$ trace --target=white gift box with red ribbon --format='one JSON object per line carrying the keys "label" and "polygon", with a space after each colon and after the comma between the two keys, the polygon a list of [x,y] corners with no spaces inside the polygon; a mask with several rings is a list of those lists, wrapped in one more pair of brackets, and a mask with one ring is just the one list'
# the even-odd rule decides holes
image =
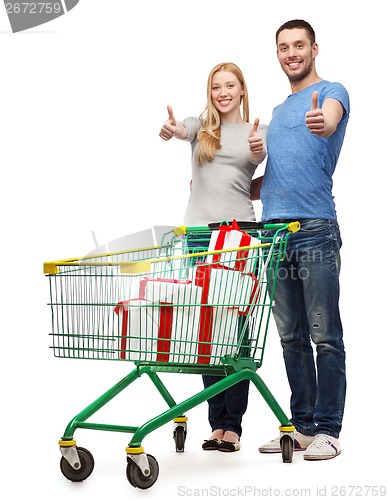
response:
{"label": "white gift box with red ribbon", "polygon": [[[257,245],[261,243],[258,239],[241,230],[235,219],[232,224],[224,225],[220,225],[218,230],[213,230],[209,244],[208,251],[235,249],[243,247]],[[248,273],[254,273],[259,249],[244,249],[234,251],[217,253],[207,256],[207,262],[212,263],[218,263],[230,268]]]}
{"label": "white gift box with red ribbon", "polygon": [[194,279],[195,284],[202,287],[200,319],[200,325],[198,335],[198,364],[221,363],[220,357],[227,355],[232,356],[236,353],[239,333],[239,318],[248,313],[251,302],[257,299],[258,279],[252,274],[246,274],[218,265],[202,263],[197,263],[195,268]]}
{"label": "white gift box with red ribbon", "polygon": [[122,360],[185,363],[195,363],[197,358],[197,343],[190,342],[194,332],[198,331],[199,323],[199,309],[193,306],[175,306],[171,303],[161,302],[154,304],[143,299],[131,299],[116,304],[115,311],[119,318],[119,325],[118,330],[121,334],[119,338],[119,356]]}
{"label": "white gift box with red ribbon", "polygon": [[223,305],[227,308],[233,308],[237,306],[240,312],[246,312],[248,306],[257,300],[258,278],[252,273],[243,273],[219,264],[215,264],[197,263],[193,271],[193,280],[195,284],[203,287],[207,280],[207,303],[210,305]]}
{"label": "white gift box with red ribbon", "polygon": [[139,298],[150,301],[153,303],[164,302],[170,302],[174,304],[199,304],[202,292],[202,288],[195,285],[191,279],[176,279],[153,277],[144,276],[146,277],[141,278],[139,288]]}
{"label": "white gift box with red ribbon", "polygon": [[157,361],[180,363],[197,363],[197,333],[199,328],[200,308],[202,293],[202,288],[195,285],[190,279],[175,279],[152,277],[145,277],[140,280],[139,296],[155,305],[160,304],[160,321],[165,324],[161,330],[164,341],[159,340],[159,352]]}
{"label": "white gift box with red ribbon", "polygon": [[197,263],[193,271],[193,279],[184,280],[144,277],[140,281],[139,298],[125,301],[118,304],[115,309],[116,314],[121,315],[120,359],[181,363],[216,364],[221,362],[220,357],[235,354],[237,345],[239,330],[239,317],[247,312],[247,308],[254,298],[258,282],[255,276],[212,264]]}
{"label": "white gift box with red ribbon", "polygon": [[153,308],[149,307],[150,303],[144,300],[138,298],[134,298],[120,302],[115,306],[114,311],[118,317],[118,331],[120,332],[119,341],[119,355],[120,359],[138,360],[156,360],[156,351],[155,347],[159,328],[158,322],[154,320]]}

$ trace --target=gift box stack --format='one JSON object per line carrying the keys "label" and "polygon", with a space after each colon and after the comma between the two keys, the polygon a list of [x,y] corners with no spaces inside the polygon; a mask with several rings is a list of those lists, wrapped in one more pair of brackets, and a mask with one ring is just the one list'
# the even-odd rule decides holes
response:
{"label": "gift box stack", "polygon": [[[258,281],[253,271],[255,260],[251,255],[252,249],[209,254],[205,262],[197,262],[186,279],[172,279],[149,275],[140,279],[138,297],[122,301],[114,308],[119,324],[119,353],[120,359],[136,361],[149,361],[161,363],[190,364],[221,364],[221,358],[226,355],[233,356],[238,348],[240,317],[250,314],[258,294]],[[213,231],[209,246],[209,251],[243,247],[257,244],[258,240],[239,230],[234,221],[233,225],[221,226],[219,230]]]}

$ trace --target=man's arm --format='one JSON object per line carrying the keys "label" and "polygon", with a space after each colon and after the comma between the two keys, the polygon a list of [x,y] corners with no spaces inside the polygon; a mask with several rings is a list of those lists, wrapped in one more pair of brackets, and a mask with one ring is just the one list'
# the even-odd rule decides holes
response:
{"label": "man's arm", "polygon": [[250,193],[250,197],[252,201],[259,200],[260,200],[260,192],[263,181],[263,175],[252,180],[251,184]]}

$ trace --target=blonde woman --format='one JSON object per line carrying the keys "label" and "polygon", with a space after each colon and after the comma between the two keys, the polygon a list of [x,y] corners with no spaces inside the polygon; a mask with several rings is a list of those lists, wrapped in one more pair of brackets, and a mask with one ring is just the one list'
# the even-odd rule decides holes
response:
{"label": "blonde woman", "polygon": [[[249,124],[249,107],[248,92],[244,76],[236,64],[229,62],[219,64],[212,69],[208,77],[206,107],[199,117],[190,117],[180,121],[176,120],[171,106],[167,106],[168,118],[161,128],[160,137],[167,141],[174,137],[191,143],[192,151],[192,180],[190,197],[183,221],[186,226],[205,226],[211,222],[217,222],[226,220],[255,221],[254,209],[250,196],[251,182],[257,167],[266,157],[265,139],[267,126],[259,124],[257,117],[253,124]],[[241,428],[242,418],[247,408],[249,385],[249,381],[245,380],[209,399],[209,421],[212,431],[211,437],[202,444],[203,450],[216,450],[230,452],[240,450]],[[208,375],[202,375],[205,388],[218,381],[220,377]],[[195,240],[190,244],[195,247]]]}

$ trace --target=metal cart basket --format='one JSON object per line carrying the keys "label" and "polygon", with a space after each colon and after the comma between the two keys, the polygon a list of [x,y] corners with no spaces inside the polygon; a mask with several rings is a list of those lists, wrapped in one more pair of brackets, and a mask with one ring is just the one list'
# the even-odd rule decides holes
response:
{"label": "metal cart basket", "polygon": [[[127,447],[127,479],[132,486],[144,489],[151,487],[158,478],[159,464],[152,455],[145,453],[142,443],[145,436],[168,422],[173,422],[173,435],[177,452],[184,452],[187,427],[186,412],[246,378],[253,383],[278,419],[283,462],[291,462],[293,453],[293,426],[257,372],[262,363],[279,262],[284,258],[289,234],[299,230],[299,223],[263,225],[259,223],[241,224],[234,221],[201,227],[178,227],[164,236],[160,246],[130,250],[44,263],[44,272],[50,280],[51,348],[55,357],[133,362],[135,366],[126,376],[70,420],[59,442],[61,457],[60,465],[63,476],[72,481],[83,481],[93,472],[94,458],[87,449],[77,446],[74,437],[76,428],[129,433],[133,435]],[[89,422],[90,417],[145,373],[169,407],[139,427]],[[183,401],[177,403],[160,378],[158,372],[223,375],[221,380]],[[241,240],[233,246],[224,244],[233,234]]]}

